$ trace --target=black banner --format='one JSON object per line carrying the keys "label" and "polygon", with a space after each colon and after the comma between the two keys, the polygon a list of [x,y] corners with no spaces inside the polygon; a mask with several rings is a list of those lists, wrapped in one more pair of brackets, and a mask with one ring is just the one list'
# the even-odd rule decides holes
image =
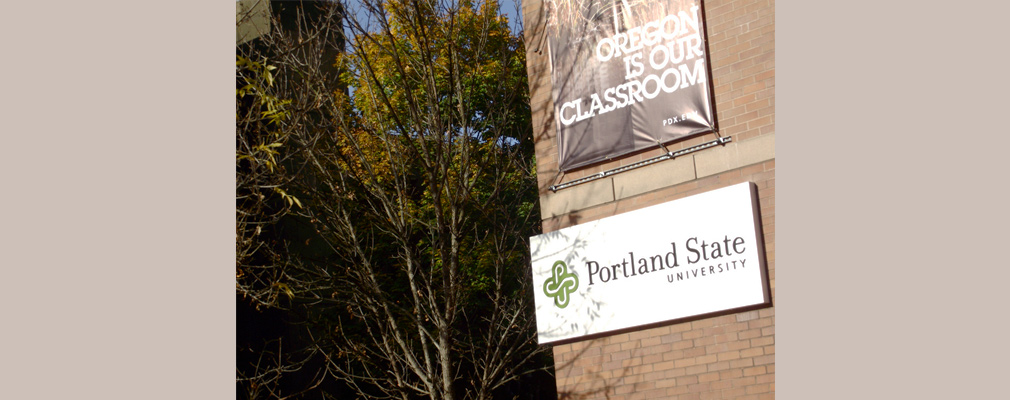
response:
{"label": "black banner", "polygon": [[713,131],[714,124],[711,90],[700,0],[547,0],[549,47],[552,70],[554,108],[559,140],[559,165],[562,172],[648,148],[677,139]]}

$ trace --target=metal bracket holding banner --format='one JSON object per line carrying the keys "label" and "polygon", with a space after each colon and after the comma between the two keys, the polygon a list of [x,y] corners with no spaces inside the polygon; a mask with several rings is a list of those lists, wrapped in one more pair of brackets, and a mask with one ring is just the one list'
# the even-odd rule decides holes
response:
{"label": "metal bracket holding banner", "polygon": [[555,193],[559,190],[589,182],[609,176],[632,170],[648,165],[667,160],[671,160],[677,157],[705,149],[719,145],[724,145],[732,140],[731,137],[726,136],[701,144],[674,152],[668,152],[665,154],[624,166],[612,169],[564,183],[550,186],[549,189]]}

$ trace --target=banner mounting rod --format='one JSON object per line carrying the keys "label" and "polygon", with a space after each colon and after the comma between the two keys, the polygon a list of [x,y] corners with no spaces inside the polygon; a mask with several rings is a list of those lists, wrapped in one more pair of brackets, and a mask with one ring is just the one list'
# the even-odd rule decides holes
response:
{"label": "banner mounting rod", "polygon": [[[648,165],[667,160],[671,160],[677,157],[719,145],[724,145],[732,141],[731,137],[727,136],[674,152],[670,152],[645,160],[604,171],[568,182],[560,184],[552,185],[548,188],[553,192],[570,187],[597,180],[609,176],[636,169]],[[665,146],[661,146],[666,150]]]}

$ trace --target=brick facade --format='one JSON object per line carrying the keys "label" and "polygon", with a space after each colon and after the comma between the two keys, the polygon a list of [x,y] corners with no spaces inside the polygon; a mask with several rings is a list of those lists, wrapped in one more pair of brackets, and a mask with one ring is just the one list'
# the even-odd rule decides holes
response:
{"label": "brick facade", "polygon": [[[750,180],[757,185],[772,299],[774,305],[775,260],[774,39],[774,2],[769,0],[713,0],[703,2],[719,135],[733,137],[730,143],[552,193],[551,186],[662,154],[659,148],[561,174],[558,169],[556,137],[542,0],[523,1],[532,118],[535,138],[543,230],[547,232]],[[558,394],[561,399],[774,399],[775,353],[774,306],[553,346]],[[666,145],[671,152],[713,140],[716,134],[707,134]]]}

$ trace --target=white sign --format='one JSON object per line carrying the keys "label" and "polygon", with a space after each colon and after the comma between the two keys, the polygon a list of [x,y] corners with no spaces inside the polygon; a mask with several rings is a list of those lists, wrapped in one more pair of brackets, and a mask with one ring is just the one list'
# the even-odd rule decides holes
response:
{"label": "white sign", "polygon": [[739,308],[770,303],[764,264],[764,251],[758,224],[756,187],[750,183],[742,183],[666,203],[531,237],[532,269],[539,340],[541,344]]}

